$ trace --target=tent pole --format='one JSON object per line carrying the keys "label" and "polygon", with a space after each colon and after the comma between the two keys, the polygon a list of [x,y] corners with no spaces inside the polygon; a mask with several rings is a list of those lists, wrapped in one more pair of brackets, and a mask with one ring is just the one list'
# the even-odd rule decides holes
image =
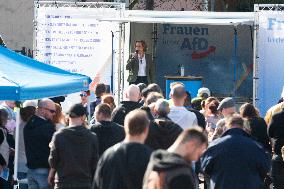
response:
{"label": "tent pole", "polygon": [[254,28],[254,32],[253,41],[254,39],[253,46],[253,105],[258,108],[260,108],[258,103],[259,101],[258,95],[259,89],[258,91],[259,79],[259,71],[258,67],[259,61],[258,48],[258,44],[259,26],[259,13],[258,15],[259,6],[257,5],[255,5],[254,10],[255,10],[254,14],[255,12]]}
{"label": "tent pole", "polygon": [[[15,157],[14,162],[14,172],[13,179],[18,182],[18,165],[19,151],[19,134],[20,118],[20,108],[16,108],[16,122],[15,139],[15,154],[14,159]],[[14,189],[16,189],[18,184],[18,183],[15,186],[14,184]]]}
{"label": "tent pole", "polygon": [[88,96],[87,101],[87,107],[88,117],[87,118],[88,122],[88,126],[90,126],[90,122],[92,117],[90,110],[90,100]]}
{"label": "tent pole", "polygon": [[123,93],[124,89],[124,84],[125,70],[124,72],[125,68],[124,64],[125,62],[125,26],[126,28],[125,23],[122,23],[122,30],[123,28],[122,34],[122,38],[121,53],[121,90]]}
{"label": "tent pole", "polygon": [[113,31],[111,31],[112,39],[112,53],[111,68],[111,77],[110,90],[112,94],[113,92],[113,77],[114,63],[114,35]]}
{"label": "tent pole", "polygon": [[156,67],[157,59],[157,39],[158,41],[157,29],[158,25],[157,27],[157,23],[153,23],[153,27],[152,36],[153,43],[152,56],[153,63]]}
{"label": "tent pole", "polygon": [[119,103],[122,99],[121,83],[122,71],[121,67],[122,65],[122,56],[121,58],[122,54],[122,32],[123,28],[122,23],[119,23],[119,49],[118,54],[119,52],[118,59],[118,79],[117,84],[118,88],[117,93],[118,100],[117,104],[119,104]]}
{"label": "tent pole", "polygon": [[234,47],[233,60],[234,72],[233,76],[234,76],[233,80],[234,84],[233,97],[237,96],[236,95],[237,85],[236,81],[237,83],[237,49],[238,45],[237,30],[237,26],[234,26]]}

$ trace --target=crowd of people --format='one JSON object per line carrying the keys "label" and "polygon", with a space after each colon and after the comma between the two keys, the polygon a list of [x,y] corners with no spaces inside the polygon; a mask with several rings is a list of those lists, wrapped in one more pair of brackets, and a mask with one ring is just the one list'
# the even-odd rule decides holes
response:
{"label": "crowd of people", "polygon": [[[262,189],[272,187],[276,189],[284,188],[284,103],[282,97],[278,104],[270,108],[267,113],[265,119],[261,118],[257,109],[251,103],[244,103],[238,108],[234,98],[228,97],[220,99],[213,96],[208,88],[199,88],[197,97],[191,99],[191,95],[182,83],[176,82],[171,84],[170,99],[165,99],[161,89],[157,84],[132,83],[124,90],[124,99],[119,104],[115,104],[114,96],[107,92],[106,85],[102,83],[97,84],[94,90],[97,99],[88,106],[90,91],[83,91],[80,95],[81,102],[74,104],[65,114],[59,104],[48,98],[23,102],[20,106],[19,143],[18,179],[27,178],[27,183],[20,183],[20,189],[47,189],[51,188],[68,189],[185,189],[197,189],[202,182],[204,188],[211,189]],[[14,159],[16,118],[14,109],[17,105],[15,101],[4,101],[0,106],[0,172],[4,172],[9,167],[10,178],[6,180],[0,177],[0,189],[11,189],[16,182],[12,180]]]}

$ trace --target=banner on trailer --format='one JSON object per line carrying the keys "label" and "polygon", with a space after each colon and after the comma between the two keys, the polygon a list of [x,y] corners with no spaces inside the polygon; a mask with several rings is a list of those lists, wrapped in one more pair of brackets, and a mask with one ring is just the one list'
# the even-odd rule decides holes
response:
{"label": "banner on trailer", "polygon": [[109,16],[118,14],[116,10],[111,8],[99,8],[65,7],[43,7],[38,8],[37,14],[36,43],[36,59],[43,62],[71,72],[83,74],[105,83],[110,85],[111,77],[111,68],[113,47],[113,43],[117,45],[118,41],[112,41],[118,38],[112,35],[118,35],[119,28],[117,23],[104,22],[100,22],[96,19],[105,15]]}
{"label": "banner on trailer", "polygon": [[259,99],[256,104],[260,111],[263,116],[269,108],[277,103],[281,95],[282,90],[284,85],[284,79],[283,75],[284,65],[283,61],[284,57],[283,53],[284,51],[284,13],[282,12],[273,11],[273,12],[268,11],[266,12],[259,12],[259,25],[258,48],[257,46],[259,59],[258,64],[258,88],[256,97]]}
{"label": "banner on trailer", "polygon": [[[251,99],[253,91],[252,86],[253,65],[252,30],[249,26],[228,26],[200,25],[159,24],[158,27],[157,54],[157,61],[156,66],[160,76],[171,76],[180,75],[180,67],[183,66],[185,76],[201,76],[203,79],[203,86],[208,87],[214,96],[222,97],[231,96],[235,96],[241,98]],[[165,78],[161,77],[156,77],[158,84],[164,88],[165,88]],[[236,42],[234,39],[234,28],[237,32],[237,37]]]}

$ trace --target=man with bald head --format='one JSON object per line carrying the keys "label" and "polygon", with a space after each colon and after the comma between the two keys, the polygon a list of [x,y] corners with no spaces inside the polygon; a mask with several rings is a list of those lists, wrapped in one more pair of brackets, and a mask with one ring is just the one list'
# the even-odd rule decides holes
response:
{"label": "man with bald head", "polygon": [[50,150],[49,148],[49,144],[55,131],[55,127],[52,123],[51,119],[52,120],[56,110],[54,102],[51,100],[46,98],[39,101],[37,109],[35,115],[30,118],[26,125],[24,129],[24,137],[27,162],[28,171],[27,174],[29,188],[34,189],[48,189],[49,187],[47,180],[48,176],[49,166],[48,159]]}
{"label": "man with bald head", "polygon": [[124,101],[121,102],[120,106],[113,110],[112,116],[111,117],[111,121],[121,125],[124,125],[124,120],[126,115],[132,110],[140,108],[142,106],[139,104],[140,94],[140,90],[138,86],[134,84],[132,84],[126,89],[125,94]]}
{"label": "man with bald head", "polygon": [[169,115],[168,116],[171,120],[180,126],[184,129],[199,125],[197,123],[197,119],[196,115],[192,112],[188,111],[184,106],[184,104],[186,97],[186,92],[184,86],[181,84],[175,84],[171,90],[170,94],[173,104],[173,106],[171,106]]}

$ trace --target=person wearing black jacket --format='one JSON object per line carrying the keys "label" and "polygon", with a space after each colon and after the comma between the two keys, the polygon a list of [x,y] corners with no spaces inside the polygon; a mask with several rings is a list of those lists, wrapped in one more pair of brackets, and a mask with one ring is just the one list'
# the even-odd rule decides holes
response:
{"label": "person wearing black jacket", "polygon": [[273,186],[276,189],[284,188],[284,179],[283,181],[284,175],[284,163],[281,154],[281,149],[284,145],[284,108],[282,111],[278,113],[273,115],[268,128],[268,134],[270,138],[274,139],[274,144],[273,148],[274,150],[274,154],[272,160],[272,167],[271,174],[272,178]]}
{"label": "person wearing black jacket", "polygon": [[187,94],[184,105],[186,109],[192,112],[196,115],[197,119],[198,126],[199,126],[204,130],[205,130],[206,124],[205,118],[204,115],[197,110],[192,107],[191,100],[191,95],[187,90],[186,92],[186,96]]}
{"label": "person wearing black jacket", "polygon": [[179,136],[175,142],[167,151],[163,150],[159,150],[155,151],[152,155],[145,174],[143,182],[143,189],[154,189],[158,188],[177,189],[193,189],[198,188],[198,182],[195,174],[192,169],[191,162],[193,161],[197,161],[202,154],[205,150],[208,144],[206,136],[202,132],[201,128],[191,128],[183,131]]}
{"label": "person wearing black jacket", "polygon": [[47,180],[48,176],[49,166],[48,159],[50,150],[49,148],[49,144],[55,131],[55,127],[51,121],[56,111],[55,107],[55,103],[51,100],[46,98],[39,101],[37,110],[35,115],[30,118],[26,125],[24,129],[24,138],[25,146],[27,161],[28,173],[27,171],[28,184],[30,188],[34,188],[32,187],[43,189],[48,189],[49,187]]}
{"label": "person wearing black jacket", "polygon": [[182,128],[178,125],[176,124],[172,121],[167,116],[170,110],[169,107],[169,103],[164,99],[159,99],[155,104],[154,108],[154,112],[157,118],[156,118],[150,122],[149,133],[147,138],[145,142],[145,144],[155,150],[158,149],[166,149],[170,147],[174,142],[182,131]]}
{"label": "person wearing black jacket", "polygon": [[92,189],[142,189],[142,184],[143,178],[150,156],[151,152],[150,148],[143,144],[148,134],[149,120],[145,111],[141,110],[134,110],[128,114],[125,119],[125,123],[124,127],[126,136],[124,141],[113,146],[106,150],[101,157],[98,164],[93,182]]}
{"label": "person wearing black jacket", "polygon": [[[9,146],[7,140],[7,131],[5,127],[6,124],[8,119],[8,114],[4,109],[0,109],[0,148],[0,173],[2,172],[4,167],[8,165],[9,155],[9,150],[10,152]],[[4,188],[8,184],[6,180],[0,179],[0,188]]]}
{"label": "person wearing black jacket", "polygon": [[244,103],[240,108],[240,115],[244,118],[246,118],[249,124],[250,129],[250,133],[257,141],[261,143],[266,150],[271,154],[272,152],[272,148],[270,144],[270,140],[268,136],[267,129],[267,125],[264,119],[260,117],[259,116],[257,111],[253,105],[249,103]]}
{"label": "person wearing black jacket", "polygon": [[140,90],[138,86],[133,84],[131,84],[126,90],[125,96],[126,100],[121,102],[120,106],[119,106],[113,110],[111,118],[111,122],[112,121],[120,125],[124,125],[124,121],[125,117],[130,111],[140,108],[141,106],[138,101],[139,101],[140,97]]}
{"label": "person wearing black jacket", "polygon": [[99,146],[99,156],[101,156],[105,150],[123,140],[125,136],[124,130],[122,126],[111,121],[111,109],[109,105],[104,103],[99,105],[98,105],[95,110],[95,114],[96,122],[95,124],[91,126],[90,130],[96,134],[98,138]]}
{"label": "person wearing black jacket", "polygon": [[238,189],[242,188],[253,189],[263,189],[266,187],[264,181],[270,169],[270,156],[258,142],[252,139],[250,135],[244,131],[244,121],[240,115],[235,114],[226,120],[226,128],[229,128],[221,137],[211,142],[208,148],[201,158],[201,167],[204,173],[210,176],[210,189]]}
{"label": "person wearing black jacket", "polygon": [[85,126],[86,114],[86,110],[82,104],[80,103],[72,105],[68,113],[69,117],[69,126],[62,129],[55,133],[53,138],[50,144],[51,150],[50,149],[49,163],[51,168],[49,174],[48,181],[50,185],[56,184],[54,188],[59,189],[90,189],[95,171],[98,159],[98,141],[96,135],[89,130]]}

